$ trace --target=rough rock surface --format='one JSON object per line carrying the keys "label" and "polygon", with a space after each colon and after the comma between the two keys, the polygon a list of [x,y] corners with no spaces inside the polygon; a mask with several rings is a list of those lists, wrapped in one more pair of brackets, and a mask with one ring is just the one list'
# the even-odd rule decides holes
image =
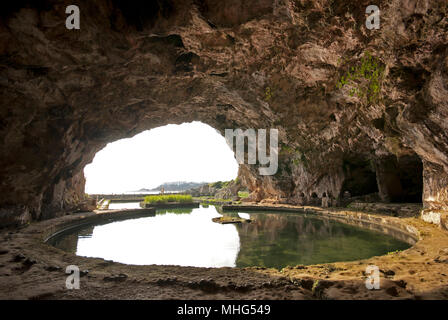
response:
{"label": "rough rock surface", "polygon": [[215,197],[215,198],[220,199],[227,199],[238,198],[238,193],[242,188],[241,182],[237,179],[238,180],[233,180],[231,181],[222,188],[216,192]]}
{"label": "rough rock surface", "polygon": [[[259,176],[256,166],[241,165],[241,178],[251,191],[251,200],[273,199],[301,203],[315,203],[324,195],[336,203],[345,191],[354,195],[378,192],[384,201],[405,201],[422,193],[425,209],[444,212],[448,207],[448,39],[447,2],[443,0],[406,0],[376,1],[381,10],[381,26],[377,31],[365,28],[365,10],[371,1],[297,0],[233,0],[225,3],[217,0],[161,0],[157,1],[81,0],[77,2],[81,13],[81,30],[67,30],[65,8],[72,2],[47,0],[34,2],[24,0],[12,5],[3,4],[0,16],[0,154],[0,225],[24,223],[32,219],[46,219],[77,208],[84,198],[83,169],[107,143],[162,125],[200,120],[223,132],[225,128],[279,128],[279,171],[273,176]],[[375,78],[361,77],[344,82],[350,70],[361,68],[369,52],[373,57]]]}

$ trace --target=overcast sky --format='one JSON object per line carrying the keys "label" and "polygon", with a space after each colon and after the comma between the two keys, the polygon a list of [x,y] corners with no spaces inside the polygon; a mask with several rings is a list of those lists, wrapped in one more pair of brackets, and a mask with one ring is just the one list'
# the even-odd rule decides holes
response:
{"label": "overcast sky", "polygon": [[149,130],[128,139],[123,139],[109,144],[102,150],[97,153],[92,163],[86,166],[84,170],[86,181],[86,193],[117,193],[133,191],[143,188],[153,188],[165,182],[180,181],[207,182],[231,180],[237,177],[238,166],[233,154],[223,137],[214,128],[199,122],[193,122],[180,125],[169,125]]}

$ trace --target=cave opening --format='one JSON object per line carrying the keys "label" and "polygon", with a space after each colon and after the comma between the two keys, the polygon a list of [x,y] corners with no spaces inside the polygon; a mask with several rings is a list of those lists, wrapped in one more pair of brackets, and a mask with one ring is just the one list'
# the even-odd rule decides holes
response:
{"label": "cave opening", "polygon": [[421,160],[415,153],[398,157],[394,155],[387,156],[374,159],[370,159],[357,156],[346,157],[343,162],[343,167],[345,178],[340,195],[342,199],[349,199],[357,198],[364,201],[373,202],[377,201],[395,203],[421,203],[423,190],[423,165]]}
{"label": "cave opening", "polygon": [[374,167],[371,161],[367,158],[356,156],[348,156],[343,161],[343,167],[345,178],[341,191],[341,197],[345,198],[352,197],[358,197],[378,193],[378,189]]}
{"label": "cave opening", "polygon": [[422,203],[423,183],[423,165],[421,159],[415,154],[398,157],[394,156],[385,157],[378,160],[376,164],[377,177],[379,189],[379,196],[384,201],[396,203]]}
{"label": "cave opening", "polygon": [[171,124],[145,131],[131,138],[123,139],[110,143],[96,154],[92,162],[83,169],[86,179],[85,191],[89,194],[113,194],[139,192],[156,188],[166,183],[200,183],[231,180],[236,178],[238,171],[238,165],[231,150],[228,146],[223,136],[215,129],[201,122],[196,121],[179,125]]}

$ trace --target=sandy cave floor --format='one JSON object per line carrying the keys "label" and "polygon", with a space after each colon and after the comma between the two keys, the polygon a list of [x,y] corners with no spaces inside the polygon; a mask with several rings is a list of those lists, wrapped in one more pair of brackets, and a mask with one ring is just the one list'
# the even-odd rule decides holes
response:
{"label": "sandy cave floor", "polygon": [[[433,225],[416,218],[395,218],[379,215],[385,219],[396,219],[418,230],[420,240],[412,247],[404,251],[354,262],[343,262],[306,266],[289,267],[279,270],[256,267],[246,268],[204,268],[169,266],[135,266],[122,264],[95,258],[85,258],[66,253],[42,242],[44,232],[54,225],[66,223],[86,215],[92,215],[96,213],[81,213],[35,223],[23,228],[0,231],[0,299],[389,299],[448,299],[448,233]],[[78,265],[81,271],[80,290],[67,290],[65,284],[67,275],[64,269],[69,265]],[[380,270],[380,290],[368,290],[365,285],[366,276],[365,272],[367,265],[377,265]],[[330,209],[339,214],[350,214],[342,209]]]}

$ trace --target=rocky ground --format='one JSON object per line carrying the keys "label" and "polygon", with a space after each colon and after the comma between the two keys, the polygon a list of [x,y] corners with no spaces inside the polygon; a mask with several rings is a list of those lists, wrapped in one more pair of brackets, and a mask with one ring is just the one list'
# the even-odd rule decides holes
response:
{"label": "rocky ground", "polygon": [[[75,216],[71,215],[32,224],[24,228],[12,230],[2,230],[0,254],[0,299],[7,299],[448,299],[448,233],[433,225],[416,218],[401,218],[372,214],[372,218],[383,218],[386,224],[400,223],[418,231],[419,241],[408,250],[354,262],[344,262],[318,265],[288,267],[281,270],[254,267],[241,269],[237,268],[202,268],[167,266],[130,266],[100,259],[78,257],[45,244],[42,240],[54,226],[66,224],[97,213],[82,213]],[[78,265],[81,271],[80,290],[68,290],[65,286],[66,275],[65,268],[69,265]],[[380,290],[367,290],[365,286],[366,266],[374,264],[380,268]],[[356,211],[345,211],[341,209],[331,209],[332,214],[345,215],[358,215]]]}

